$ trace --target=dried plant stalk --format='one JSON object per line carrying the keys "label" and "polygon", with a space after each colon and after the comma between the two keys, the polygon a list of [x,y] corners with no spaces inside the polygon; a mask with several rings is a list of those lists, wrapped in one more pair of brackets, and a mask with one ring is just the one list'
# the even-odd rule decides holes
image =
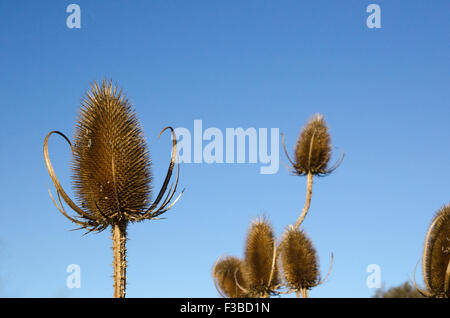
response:
{"label": "dried plant stalk", "polygon": [[126,256],[126,244],[127,236],[126,229],[127,225],[125,222],[122,224],[114,224],[112,227],[113,253],[114,283],[114,298],[125,298],[126,282],[126,269],[127,265]]}
{"label": "dried plant stalk", "polygon": [[300,228],[300,226],[304,220],[309,210],[311,202],[313,185],[313,174],[309,173],[307,174],[306,191],[306,197],[304,206],[300,215],[297,220],[295,224],[295,228]]}

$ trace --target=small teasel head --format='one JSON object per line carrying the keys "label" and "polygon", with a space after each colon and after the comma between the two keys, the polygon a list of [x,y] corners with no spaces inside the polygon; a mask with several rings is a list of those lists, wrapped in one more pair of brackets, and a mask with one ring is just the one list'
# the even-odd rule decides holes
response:
{"label": "small teasel head", "polygon": [[244,263],[245,267],[245,277],[249,286],[249,294],[253,297],[267,297],[274,293],[278,287],[279,281],[279,276],[278,267],[276,261],[277,252],[276,247],[276,241],[272,227],[267,218],[259,218],[251,223],[246,242]]}
{"label": "small teasel head", "polygon": [[283,275],[286,282],[290,289],[294,291],[299,291],[303,289],[308,290],[318,285],[320,281],[320,277],[318,260],[316,252],[311,241],[302,230],[290,226],[283,235],[279,248],[280,257]]}
{"label": "small teasel head", "polygon": [[284,150],[291,164],[292,172],[297,175],[307,175],[309,174],[323,176],[328,174],[335,170],[339,166],[343,159],[343,154],[334,166],[329,167],[332,151],[331,139],[327,125],[322,114],[315,114],[308,122],[302,130],[296,142],[294,154],[294,160],[290,159],[286,149],[283,136],[283,144]]}
{"label": "small teasel head", "polygon": [[450,297],[450,204],[448,205],[444,205],[436,214],[427,233],[423,255],[423,271],[424,279],[427,289],[425,293],[426,296],[435,297]]}
{"label": "small teasel head", "polygon": [[215,285],[218,291],[222,296],[232,298],[242,298],[247,297],[247,293],[248,285],[243,275],[244,269],[244,264],[242,260],[236,257],[228,256],[217,261],[213,268],[213,272],[212,274]]}

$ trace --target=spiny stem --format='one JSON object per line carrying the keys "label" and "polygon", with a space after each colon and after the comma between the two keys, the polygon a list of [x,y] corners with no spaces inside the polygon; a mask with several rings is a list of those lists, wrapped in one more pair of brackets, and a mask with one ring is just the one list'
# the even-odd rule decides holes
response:
{"label": "spiny stem", "polygon": [[114,298],[125,298],[126,282],[126,239],[127,231],[126,233],[127,222],[112,225],[113,254],[114,259],[113,263],[114,271]]}
{"label": "spiny stem", "polygon": [[302,297],[304,298],[308,298],[308,290],[303,288],[301,290]]}
{"label": "spiny stem", "polygon": [[306,199],[305,204],[301,213],[295,224],[295,228],[298,229],[305,218],[310,206],[312,194],[313,180],[313,175],[310,171],[307,175],[306,195]]}

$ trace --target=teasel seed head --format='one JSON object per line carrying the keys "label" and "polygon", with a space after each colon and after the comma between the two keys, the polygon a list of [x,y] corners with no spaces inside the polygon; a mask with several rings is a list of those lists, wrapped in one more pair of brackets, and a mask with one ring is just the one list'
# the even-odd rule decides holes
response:
{"label": "teasel seed head", "polygon": [[151,161],[140,123],[126,96],[109,82],[103,81],[100,86],[95,83],[82,102],[82,106],[76,126],[73,148],[73,160],[72,164],[74,189],[79,202],[91,216],[97,219],[102,219],[101,210],[104,216],[117,223],[122,219],[129,221],[128,212],[144,210],[149,201],[151,192]]}
{"label": "teasel seed head", "polygon": [[251,297],[267,297],[277,289],[279,281],[279,276],[278,267],[276,261],[277,252],[276,247],[276,241],[272,227],[267,218],[260,218],[252,222],[248,232],[245,249],[245,257],[244,261],[245,269],[245,279],[247,280]]}
{"label": "teasel seed head", "polygon": [[339,166],[343,159],[343,154],[336,164],[329,168],[329,163],[332,153],[331,138],[326,123],[322,114],[315,114],[308,122],[302,130],[296,142],[293,162],[290,158],[286,150],[283,134],[283,145],[286,155],[291,163],[293,173],[301,176],[310,174],[314,175],[323,176],[328,174],[335,170]]}
{"label": "teasel seed head", "polygon": [[436,297],[450,297],[450,204],[448,205],[444,205],[436,214],[428,231],[425,243],[423,258],[423,273],[425,282],[429,296]]}
{"label": "teasel seed head", "polygon": [[213,269],[213,279],[216,287],[220,294],[221,294],[225,297],[234,298],[242,298],[247,297],[246,293],[247,291],[248,285],[244,278],[243,274],[244,270],[244,264],[242,260],[236,257],[229,256],[224,258],[217,261]]}
{"label": "teasel seed head", "polygon": [[[154,219],[171,208],[178,200],[183,192],[172,202],[171,201],[176,191],[179,177],[179,166],[177,162],[177,177],[175,183],[167,190],[175,163],[177,142],[173,127],[165,127],[160,134],[169,129],[172,133],[172,155],[166,177],[155,201],[151,202],[152,189],[151,160],[143,133],[135,112],[127,98],[111,81],[103,80],[100,85],[95,82],[82,101],[82,105],[76,125],[73,145],[63,133],[56,131],[49,132],[44,141],[44,158],[48,171],[57,191],[58,203],[49,192],[54,204],[63,215],[73,222],[90,231],[102,231],[110,225],[122,225],[128,222],[136,222],[146,219]],[[58,134],[64,138],[72,148],[72,179],[77,200],[81,208],[71,200],[62,187],[53,169],[48,152],[48,139],[53,134]],[[79,215],[74,218],[68,215],[64,209],[61,198]]]}
{"label": "teasel seed head", "polygon": [[280,257],[283,275],[286,282],[292,290],[297,291],[304,289],[308,290],[318,285],[320,281],[319,265],[317,256],[311,240],[307,237],[303,231],[291,226],[284,232],[279,248]]}

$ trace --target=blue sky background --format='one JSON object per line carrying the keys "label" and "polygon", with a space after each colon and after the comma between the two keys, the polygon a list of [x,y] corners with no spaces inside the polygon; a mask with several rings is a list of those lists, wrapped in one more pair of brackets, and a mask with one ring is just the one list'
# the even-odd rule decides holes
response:
{"label": "blue sky background", "polygon": [[[42,152],[43,137],[51,130],[59,130],[71,137],[81,99],[92,81],[111,77],[125,89],[135,107],[147,138],[153,161],[154,187],[160,189],[170,155],[170,139],[167,135],[158,140],[157,135],[164,126],[185,127],[192,131],[194,119],[203,119],[203,128],[278,128],[286,134],[287,146],[291,150],[301,128],[313,113],[323,113],[329,125],[334,145],[346,150],[346,157],[341,167],[330,176],[315,180],[311,209],[303,225],[317,248],[323,275],[328,270],[331,251],[335,256],[334,268],[327,282],[311,291],[310,297],[370,297],[375,291],[366,287],[368,264],[380,264],[383,283],[390,287],[408,280],[421,256],[426,230],[435,212],[444,204],[450,202],[450,127],[450,34],[450,1],[247,1],[81,1],[81,29],[68,29],[66,8],[70,1],[0,1],[0,128],[1,203],[0,208],[0,297],[112,297],[112,254],[109,232],[84,236],[55,209],[46,191],[51,181],[45,168]],[[183,164],[180,185],[188,189],[175,208],[166,214],[167,220],[144,222],[129,226],[127,297],[218,297],[210,276],[213,263],[223,253],[242,257],[247,228],[251,219],[264,214],[270,218],[278,235],[296,219],[304,203],[306,178],[291,176],[281,164],[277,175],[260,175],[259,164]],[[49,146],[55,169],[65,189],[70,193],[70,152],[62,139],[53,138]],[[81,267],[81,289],[66,288],[66,267],[73,262]],[[382,29],[368,29],[366,8],[372,2],[381,6]],[[416,274],[421,282],[420,265]]]}

